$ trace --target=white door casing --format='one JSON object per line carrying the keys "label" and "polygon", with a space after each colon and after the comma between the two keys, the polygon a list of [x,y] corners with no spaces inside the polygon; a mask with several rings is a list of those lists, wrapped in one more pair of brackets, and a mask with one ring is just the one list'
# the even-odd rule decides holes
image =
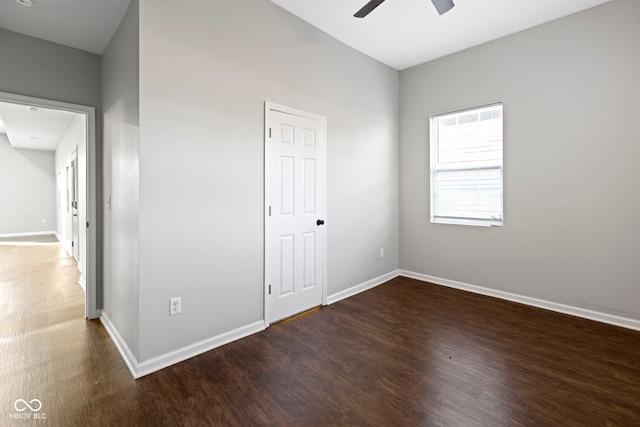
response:
{"label": "white door casing", "polygon": [[86,250],[86,263],[84,267],[86,271],[85,316],[89,319],[99,318],[101,311],[98,307],[97,268],[98,259],[97,254],[98,241],[97,230],[97,181],[98,177],[96,173],[96,120],[95,107],[15,94],[0,91],[0,101],[37,107],[58,109],[82,114],[86,117],[85,140],[86,140],[85,175],[79,178],[85,181],[85,209],[86,227],[83,223],[79,228],[81,233],[86,233],[85,247],[81,250]]}
{"label": "white door casing", "polygon": [[326,207],[326,118],[301,111],[267,102],[265,106],[265,321],[266,325],[326,303]]}

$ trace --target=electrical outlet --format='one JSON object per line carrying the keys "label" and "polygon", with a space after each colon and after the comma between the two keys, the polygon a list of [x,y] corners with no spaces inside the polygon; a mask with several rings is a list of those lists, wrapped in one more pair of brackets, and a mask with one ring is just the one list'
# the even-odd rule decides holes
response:
{"label": "electrical outlet", "polygon": [[42,224],[45,224],[46,223],[46,219],[44,217],[41,221]]}
{"label": "electrical outlet", "polygon": [[379,252],[379,254],[380,258],[384,258],[384,248],[381,248]]}
{"label": "electrical outlet", "polygon": [[170,299],[170,316],[178,314],[182,313],[181,312],[181,297],[178,297]]}

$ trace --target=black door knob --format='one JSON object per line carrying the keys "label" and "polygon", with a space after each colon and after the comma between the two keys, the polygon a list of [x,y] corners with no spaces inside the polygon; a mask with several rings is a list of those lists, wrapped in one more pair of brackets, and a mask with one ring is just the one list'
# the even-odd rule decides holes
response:
{"label": "black door knob", "polygon": [[321,219],[318,219],[316,223],[318,227],[319,226],[324,225],[325,221]]}

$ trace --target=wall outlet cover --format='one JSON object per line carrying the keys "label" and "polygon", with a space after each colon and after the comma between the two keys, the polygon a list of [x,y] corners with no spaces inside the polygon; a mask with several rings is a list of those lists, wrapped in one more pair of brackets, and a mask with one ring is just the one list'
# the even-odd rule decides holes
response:
{"label": "wall outlet cover", "polygon": [[177,297],[175,298],[171,298],[170,301],[170,316],[176,315],[181,313],[181,297]]}

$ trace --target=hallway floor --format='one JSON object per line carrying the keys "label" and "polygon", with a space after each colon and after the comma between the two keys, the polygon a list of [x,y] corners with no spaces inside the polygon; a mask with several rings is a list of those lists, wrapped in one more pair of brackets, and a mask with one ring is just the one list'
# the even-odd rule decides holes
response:
{"label": "hallway floor", "polygon": [[[131,377],[100,321],[85,320],[84,293],[78,282],[79,271],[74,260],[58,244],[44,245],[0,245],[0,425],[82,425],[82,418],[91,416],[86,412],[93,401],[113,391],[114,383],[120,380],[131,384]],[[34,411],[25,406],[25,401],[32,407]]]}

